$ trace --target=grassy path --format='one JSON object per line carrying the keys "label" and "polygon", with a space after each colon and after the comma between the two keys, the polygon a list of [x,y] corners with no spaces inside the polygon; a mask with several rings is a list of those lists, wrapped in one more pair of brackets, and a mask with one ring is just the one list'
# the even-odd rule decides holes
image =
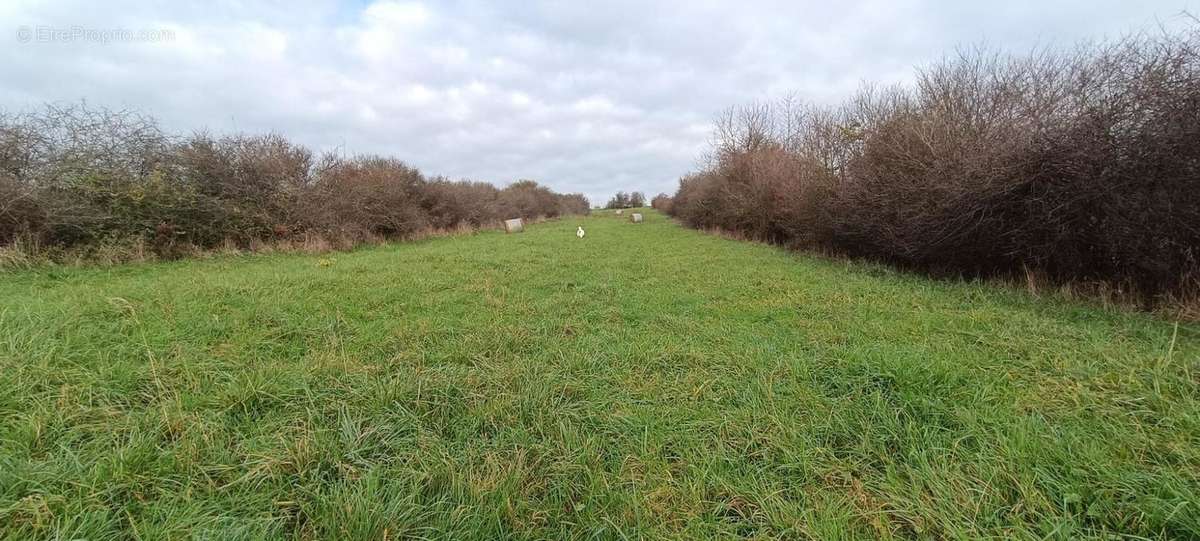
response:
{"label": "grassy path", "polygon": [[1200,328],[1047,300],[982,285],[929,281],[870,266],[820,261],[685,230],[652,212],[641,226],[605,215],[535,225],[519,236],[493,232],[368,249],[331,256],[256,256],[101,269],[72,269],[0,274],[0,538],[303,539],[751,537],[774,538],[1079,538],[1114,533],[1156,538],[1200,538]]}

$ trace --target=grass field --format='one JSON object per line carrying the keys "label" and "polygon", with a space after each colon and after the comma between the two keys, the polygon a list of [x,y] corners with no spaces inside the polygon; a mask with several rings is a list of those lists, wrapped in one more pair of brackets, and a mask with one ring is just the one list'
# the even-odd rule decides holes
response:
{"label": "grass field", "polygon": [[687,230],[652,212],[641,226],[604,214],[535,225],[519,236],[490,232],[321,256],[283,255],[233,257],[98,269],[47,269],[0,274],[0,539],[108,539],[699,538],[1062,538],[1097,537],[1200,538],[1200,327],[1029,295],[984,284],[931,281],[874,266],[821,260]]}

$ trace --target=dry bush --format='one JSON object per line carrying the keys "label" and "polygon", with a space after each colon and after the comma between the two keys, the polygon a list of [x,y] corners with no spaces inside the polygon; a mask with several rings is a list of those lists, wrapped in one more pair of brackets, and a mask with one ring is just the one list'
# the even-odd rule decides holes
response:
{"label": "dry bush", "polygon": [[1112,290],[1133,291],[1147,300],[1179,293],[1196,273],[1200,241],[1200,62],[1195,28],[1183,33],[1132,37],[1105,45],[1011,57],[971,49],[920,72],[914,88],[865,89],[840,107],[827,109],[804,106],[790,99],[732,109],[717,120],[709,166],[682,180],[669,211],[694,227],[735,230],[751,237],[878,259],[930,272],[988,276],[1020,276],[1031,269],[1053,282],[1107,283]]}
{"label": "dry bush", "polygon": [[520,181],[502,191],[487,183],[428,180],[416,169],[390,157],[341,158],[329,155],[315,160],[311,151],[276,134],[213,137],[203,132],[180,138],[163,133],[153,119],[128,111],[113,111],[81,105],[54,106],[24,114],[0,114],[0,245],[5,246],[5,261],[26,261],[12,255],[13,250],[36,250],[41,256],[66,261],[189,257],[201,250],[223,250],[296,244],[306,250],[345,247],[386,238],[411,238],[442,230],[476,227],[515,215],[531,219],[587,212],[587,200],[578,194],[560,195],[532,181]]}
{"label": "dry bush", "polygon": [[[315,166],[312,151],[294,144],[277,134],[259,136],[233,135],[215,139],[205,133],[198,133],[179,144],[176,155],[180,180],[199,196],[211,199],[220,210],[220,220],[225,223],[224,229],[240,241],[268,236],[293,229],[299,224],[306,207],[302,201],[311,185]],[[221,241],[206,234],[205,244]]]}
{"label": "dry bush", "polygon": [[559,210],[559,215],[586,215],[590,213],[591,206],[589,201],[583,194],[577,193],[563,194],[558,196]]}
{"label": "dry bush", "polygon": [[671,213],[672,198],[669,194],[664,193],[660,193],[651,199],[651,207],[661,212],[669,214]]}
{"label": "dry bush", "polygon": [[147,211],[129,197],[137,192],[143,179],[159,178],[169,167],[171,141],[151,119],[132,112],[91,109],[83,105],[49,106],[37,112],[0,117],[0,184],[5,196],[3,230],[8,241],[18,229],[25,231],[40,243],[74,244],[147,233],[154,225],[145,223]]}
{"label": "dry bush", "polygon": [[500,190],[488,183],[467,181],[451,181],[443,179],[436,179],[424,187],[425,208],[431,217],[431,225],[436,229],[449,229],[465,225],[478,227],[499,221],[502,215],[498,199]]}
{"label": "dry bush", "polygon": [[302,229],[319,233],[327,238],[376,236],[395,238],[403,238],[430,227],[430,220],[422,205],[424,179],[418,170],[395,159],[368,156],[326,164],[304,196],[301,223]]}
{"label": "dry bush", "polygon": [[35,191],[32,186],[18,181],[10,175],[0,172],[0,245],[7,244],[15,241],[20,235],[30,235],[33,231],[40,229],[45,219]]}
{"label": "dry bush", "polygon": [[546,187],[542,186],[531,180],[518,180],[500,191],[498,198],[498,204],[505,219],[519,217],[530,219],[551,218],[559,216],[561,209],[559,196]]}
{"label": "dry bush", "polygon": [[45,221],[31,177],[33,172],[32,166],[34,145],[32,140],[35,134],[18,118],[0,113],[0,244],[8,244],[14,242],[19,235],[40,229]]}

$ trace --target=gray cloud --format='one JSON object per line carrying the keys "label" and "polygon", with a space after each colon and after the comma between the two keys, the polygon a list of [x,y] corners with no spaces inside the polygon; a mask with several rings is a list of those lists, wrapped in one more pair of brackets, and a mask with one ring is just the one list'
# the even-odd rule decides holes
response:
{"label": "gray cloud", "polygon": [[[433,173],[505,183],[520,178],[535,178],[561,191],[581,191],[598,203],[616,190],[672,191],[679,175],[694,167],[707,142],[709,119],[729,105],[791,93],[816,102],[834,102],[865,81],[890,83],[910,80],[915,66],[934,61],[959,46],[983,43],[1020,53],[1036,46],[1069,46],[1082,39],[1110,37],[1172,21],[1183,9],[1196,13],[1198,0],[1135,2],[1111,0],[986,3],[948,1],[742,2],[515,2],[503,5],[473,0],[438,2],[381,1],[343,5],[321,0],[269,3],[227,1],[146,5],[117,2],[10,2],[0,6],[0,28],[8,32],[0,52],[0,108],[19,111],[50,101],[87,101],[101,106],[134,108],[156,115],[170,131],[278,131],[315,148],[393,154]],[[20,29],[167,30],[171,39],[97,39],[18,35]]]}

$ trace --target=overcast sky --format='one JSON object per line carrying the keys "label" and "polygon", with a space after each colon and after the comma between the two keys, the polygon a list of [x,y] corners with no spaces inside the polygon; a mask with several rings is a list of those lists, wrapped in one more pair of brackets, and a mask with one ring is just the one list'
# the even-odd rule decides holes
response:
{"label": "overcast sky", "polygon": [[866,81],[890,83],[910,80],[914,69],[962,46],[982,43],[1018,53],[1036,46],[1062,46],[1178,22],[1181,10],[1197,13],[1200,0],[1057,0],[991,2],[890,0],[823,2],[700,1],[556,2],[413,2],[251,1],[157,2],[4,0],[0,2],[0,109],[19,112],[47,102],[80,101],[116,108],[133,108],[152,114],[171,132],[279,132],[316,149],[342,148],[348,153],[381,153],[404,159],[429,173],[503,183],[530,177],[561,191],[580,191],[599,204],[616,190],[673,191],[679,176],[694,168],[707,143],[711,118],[728,106],[791,93],[816,102],[834,102]]}

